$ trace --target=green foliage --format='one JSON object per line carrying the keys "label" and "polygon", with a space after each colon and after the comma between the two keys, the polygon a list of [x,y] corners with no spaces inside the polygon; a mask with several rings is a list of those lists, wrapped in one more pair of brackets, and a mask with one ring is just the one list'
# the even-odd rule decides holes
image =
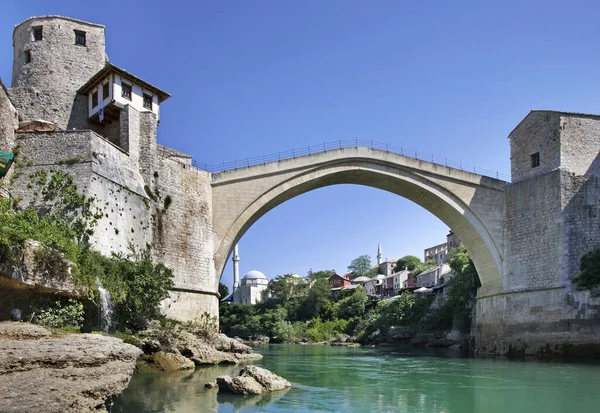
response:
{"label": "green foliage", "polygon": [[580,265],[580,274],[573,278],[573,283],[580,289],[591,289],[600,286],[600,248],[587,253],[581,258]]}
{"label": "green foliage", "polygon": [[144,189],[146,193],[151,200],[155,201],[157,200],[157,196],[153,192],[150,187],[151,186],[145,185],[144,184]]}
{"label": "green foliage", "polygon": [[194,334],[207,340],[213,339],[218,333],[218,317],[214,316],[207,312],[204,312],[200,317],[193,321],[185,324],[186,330],[191,332]]}
{"label": "green foliage", "polygon": [[[96,278],[110,291],[116,304],[120,327],[135,330],[143,327],[147,321],[160,315],[159,303],[168,296],[168,291],[172,286],[172,271],[161,264],[155,265],[151,262],[148,250],[141,254],[133,253],[128,257],[121,256],[105,257],[90,248],[89,238],[102,215],[93,198],[80,194],[72,177],[61,169],[46,171],[41,169],[30,176],[29,188],[38,196],[26,209],[19,209],[14,200],[0,198],[0,251],[3,257],[14,259],[18,258],[16,253],[27,239],[40,241],[44,245],[34,251],[34,258],[37,269],[52,275],[67,274],[67,260],[73,263],[72,273],[75,284],[92,300],[98,299]],[[65,314],[58,309],[45,310],[42,320],[52,320]]]}
{"label": "green foliage", "polygon": [[430,260],[416,266],[413,272],[414,277],[415,277],[423,272],[432,268],[436,267],[437,265],[436,263]]}
{"label": "green foliage", "polygon": [[351,264],[347,267],[349,272],[351,272],[354,279],[355,278],[361,276],[369,276],[372,267],[371,263],[371,259],[369,255],[361,255],[351,261]]}
{"label": "green foliage", "polygon": [[335,274],[335,270],[322,270],[314,272],[313,272],[311,268],[308,272],[307,276],[310,281],[318,280],[319,279],[327,279],[331,277],[331,276]]}
{"label": "green foliage", "polygon": [[61,169],[49,171],[39,170],[31,175],[29,187],[40,195],[40,199],[30,206],[36,210],[39,218],[57,226],[66,226],[65,230],[69,230],[72,237],[79,243],[87,243],[98,221],[102,216],[102,212],[95,205],[95,198],[86,196],[80,193],[71,175]]}
{"label": "green foliage", "polygon": [[115,256],[107,262],[104,277],[101,281],[105,287],[110,291],[116,306],[120,327],[136,331],[144,328],[151,319],[157,318],[161,315],[159,306],[160,302],[169,296],[169,290],[173,285],[172,279],[173,275],[172,270],[161,264],[153,264],[147,255],[141,255],[133,258]]}
{"label": "green foliage", "polygon": [[42,325],[54,328],[74,327],[78,329],[82,327],[84,319],[84,308],[82,303],[73,299],[70,299],[66,302],[56,301],[54,306],[46,308],[40,310],[40,313],[35,318],[35,322]]}
{"label": "green foliage", "polygon": [[336,317],[340,319],[350,319],[356,317],[361,318],[365,312],[365,306],[368,300],[368,297],[365,291],[362,287],[359,287],[354,290],[352,294],[347,297],[340,300],[334,305],[333,311]]}
{"label": "green foliage", "polygon": [[229,294],[229,288],[224,284],[220,282],[219,284],[218,291],[221,298],[222,299],[228,296]]}
{"label": "green foliage", "polygon": [[380,302],[376,310],[379,315],[374,322],[375,327],[385,332],[392,326],[411,326],[418,325],[427,313],[433,299],[433,296],[419,296],[406,292],[395,299]]}
{"label": "green foliage", "polygon": [[396,268],[401,270],[404,269],[409,270],[407,271],[412,271],[419,266],[423,264],[419,258],[410,254],[399,259],[396,264]]}
{"label": "green foliage", "polygon": [[57,250],[44,245],[42,245],[34,250],[34,258],[36,270],[40,272],[45,272],[50,276],[55,276],[63,278],[67,275],[68,268],[68,264],[64,257],[64,255]]}
{"label": "green foliage", "polygon": [[330,318],[331,310],[332,306],[330,285],[326,279],[320,279],[315,281],[312,287],[305,298],[301,302],[297,315],[297,320],[309,320],[321,316],[325,318]]}

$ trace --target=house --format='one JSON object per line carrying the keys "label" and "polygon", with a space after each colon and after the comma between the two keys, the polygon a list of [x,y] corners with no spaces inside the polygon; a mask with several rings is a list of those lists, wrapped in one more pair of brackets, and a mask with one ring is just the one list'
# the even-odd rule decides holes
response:
{"label": "house", "polygon": [[363,287],[366,291],[367,295],[372,296],[380,297],[382,293],[382,288],[385,277],[383,274],[379,274],[376,276],[371,278],[367,281],[363,283]]}
{"label": "house", "polygon": [[336,273],[329,277],[328,280],[329,283],[331,288],[337,288],[350,286],[352,284],[347,275],[342,276]]}
{"label": "house", "polygon": [[438,267],[445,263],[448,252],[453,249],[458,247],[462,244],[460,240],[454,232],[451,230],[447,235],[447,239],[446,243],[441,244],[431,247],[424,249],[424,262],[433,261]]}
{"label": "house", "polygon": [[406,270],[401,270],[401,271],[393,273],[393,285],[394,295],[396,295],[400,293],[403,289],[407,289],[404,286],[409,277],[412,273]]}
{"label": "house", "polygon": [[416,285],[417,288],[423,287],[432,288],[437,286],[442,285],[452,276],[452,270],[448,264],[444,264],[430,269],[423,272],[417,276]]}
{"label": "house", "polygon": [[401,291],[402,290],[413,290],[417,288],[415,278],[413,272],[409,273],[406,279],[407,280],[402,281]]}

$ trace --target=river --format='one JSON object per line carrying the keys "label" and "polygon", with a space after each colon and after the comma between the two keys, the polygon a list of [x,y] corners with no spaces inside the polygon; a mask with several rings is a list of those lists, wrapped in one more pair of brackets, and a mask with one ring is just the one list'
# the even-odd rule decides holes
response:
{"label": "river", "polygon": [[590,364],[528,361],[510,361],[503,359],[471,358],[446,350],[384,348],[364,348],[297,345],[270,345],[254,348],[264,355],[264,359],[254,364],[267,368],[289,380],[293,386],[290,390],[263,396],[248,396],[232,395],[204,389],[204,383],[222,374],[235,375],[240,366],[217,366],[197,369],[192,373],[150,373],[134,375],[129,386],[115,402],[111,413],[274,412],[412,412],[459,413],[477,412],[492,413],[500,412],[517,413],[600,412],[600,364]]}

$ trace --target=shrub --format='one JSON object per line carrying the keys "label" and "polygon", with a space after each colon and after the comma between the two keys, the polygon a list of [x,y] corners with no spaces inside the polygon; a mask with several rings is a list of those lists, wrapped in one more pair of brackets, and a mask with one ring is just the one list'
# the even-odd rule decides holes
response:
{"label": "shrub", "polygon": [[600,286],[600,248],[587,253],[581,258],[580,265],[580,274],[573,279],[573,283],[580,289],[591,289]]}
{"label": "shrub", "polygon": [[53,328],[57,328],[74,327],[79,329],[82,327],[84,320],[84,307],[82,303],[73,299],[69,299],[65,304],[60,301],[56,301],[53,307],[41,309],[40,313],[35,318],[36,323]]}

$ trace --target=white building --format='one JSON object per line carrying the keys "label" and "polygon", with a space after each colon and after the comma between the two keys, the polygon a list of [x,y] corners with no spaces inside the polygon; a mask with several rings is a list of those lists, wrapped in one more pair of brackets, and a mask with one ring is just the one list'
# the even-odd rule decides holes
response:
{"label": "white building", "polygon": [[119,112],[125,105],[129,105],[139,112],[149,111],[155,113],[159,121],[159,104],[170,97],[169,94],[116,66],[108,62],[105,67],[97,73],[80,89],[81,93],[88,95],[88,116],[91,122],[102,123],[105,119],[109,122],[118,119]]}
{"label": "white building", "polygon": [[265,275],[259,271],[253,270],[245,274],[241,281],[241,284],[238,288],[234,289],[233,296],[233,302],[236,304],[255,304],[261,301],[262,296],[261,294],[267,287],[268,281]]}
{"label": "white building", "polygon": [[394,277],[393,286],[395,295],[399,294],[401,290],[406,288],[406,286],[410,272],[407,270],[403,270],[392,274]]}

